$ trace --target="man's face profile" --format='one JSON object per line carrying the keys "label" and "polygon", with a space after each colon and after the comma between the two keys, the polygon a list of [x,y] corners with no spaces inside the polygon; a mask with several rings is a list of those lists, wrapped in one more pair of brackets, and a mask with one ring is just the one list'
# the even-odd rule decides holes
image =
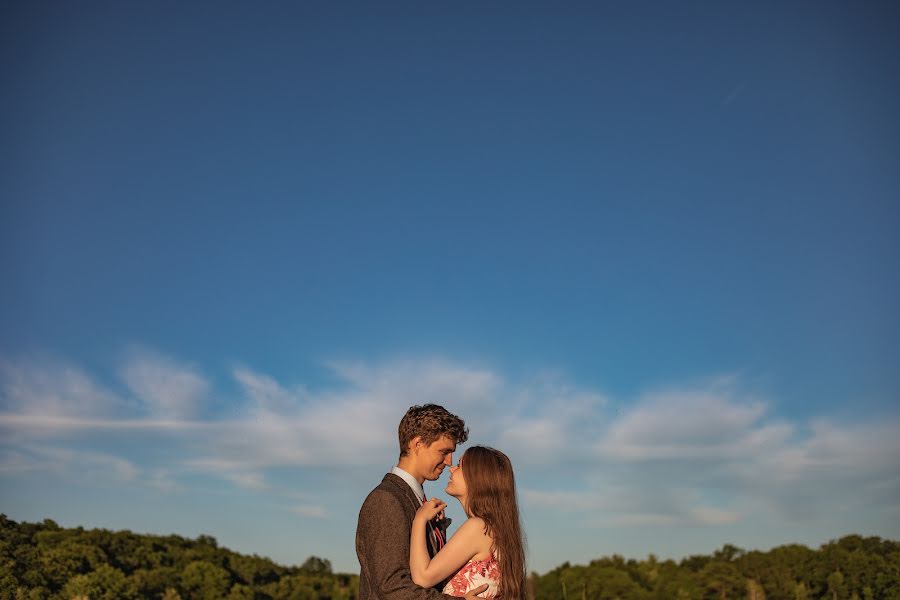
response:
{"label": "man's face profile", "polygon": [[421,475],[427,480],[433,481],[438,479],[442,473],[444,469],[452,464],[452,455],[456,448],[456,442],[447,436],[441,436],[430,445],[426,445],[419,440],[415,442],[414,450]]}

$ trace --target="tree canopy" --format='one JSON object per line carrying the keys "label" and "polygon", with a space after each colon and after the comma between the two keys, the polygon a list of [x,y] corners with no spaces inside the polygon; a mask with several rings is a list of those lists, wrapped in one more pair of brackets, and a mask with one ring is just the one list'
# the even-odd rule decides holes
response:
{"label": "tree canopy", "polygon": [[285,567],[263,557],[243,555],[218,546],[216,539],[206,534],[192,540],[175,535],[161,536],[100,529],[62,528],[49,518],[40,523],[17,523],[0,514],[0,600],[85,600],[135,600],[141,598],[172,600],[349,600],[357,598],[358,575],[333,573],[330,561],[312,555],[300,566]]}
{"label": "tree canopy", "polygon": [[[218,546],[214,538],[205,534],[194,539],[98,529],[62,528],[49,518],[40,523],[17,523],[0,514],[0,600],[135,600],[141,598],[169,600],[355,600],[358,595],[358,575],[334,573],[329,560],[312,555],[299,566],[284,566],[257,555],[246,556]],[[814,550],[795,543],[765,551],[746,551],[728,543],[709,555],[695,555],[678,560],[660,560],[651,554],[646,560],[626,559],[617,555],[595,559],[587,565],[563,564],[542,576],[532,572],[528,582],[528,598],[536,600],[815,600],[900,600],[900,542],[850,534]]]}
{"label": "tree canopy", "polygon": [[824,544],[817,551],[798,544],[776,547],[766,552],[756,551],[747,552],[731,544],[726,544],[711,555],[695,555],[679,560],[659,561],[652,555],[645,560],[626,560],[619,556],[595,560],[586,566],[572,566],[566,563],[544,575],[532,574],[529,579],[529,596],[541,600],[617,599],[622,600],[722,600],[735,599],[762,600],[900,600],[900,543],[879,538],[850,535]]}

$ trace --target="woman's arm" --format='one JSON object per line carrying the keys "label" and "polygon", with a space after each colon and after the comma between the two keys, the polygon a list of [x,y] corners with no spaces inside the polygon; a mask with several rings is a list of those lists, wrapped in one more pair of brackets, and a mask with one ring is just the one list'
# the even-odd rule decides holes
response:
{"label": "woman's arm", "polygon": [[407,500],[385,490],[376,488],[367,498],[360,511],[356,545],[361,567],[360,575],[366,579],[372,595],[383,600],[454,600],[436,590],[417,586],[412,582],[407,558],[403,555],[409,542],[410,522],[402,502]]}
{"label": "woman's arm", "polygon": [[429,519],[427,504],[418,512],[412,524],[410,540],[410,570],[414,584],[424,587],[431,587],[453,575],[465,564],[482,550],[485,543],[484,525],[480,518],[470,519],[465,522],[433,559],[429,558],[426,543],[426,524]]}

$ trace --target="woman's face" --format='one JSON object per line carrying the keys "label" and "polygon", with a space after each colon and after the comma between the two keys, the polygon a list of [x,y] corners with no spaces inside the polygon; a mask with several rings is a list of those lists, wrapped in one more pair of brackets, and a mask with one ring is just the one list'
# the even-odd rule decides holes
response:
{"label": "woman's face", "polygon": [[450,495],[457,498],[467,495],[467,489],[463,473],[463,459],[461,458],[458,464],[449,468],[450,472],[450,477],[445,491]]}

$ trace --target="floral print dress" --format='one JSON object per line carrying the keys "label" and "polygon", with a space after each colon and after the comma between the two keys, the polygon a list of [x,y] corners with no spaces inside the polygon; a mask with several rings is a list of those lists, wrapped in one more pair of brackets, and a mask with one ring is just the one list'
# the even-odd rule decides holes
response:
{"label": "floral print dress", "polygon": [[495,557],[492,556],[483,560],[471,560],[462,567],[448,582],[443,589],[443,593],[453,596],[462,597],[469,591],[487,583],[489,586],[487,590],[478,595],[484,598],[498,598],[500,579],[500,571],[499,564]]}

